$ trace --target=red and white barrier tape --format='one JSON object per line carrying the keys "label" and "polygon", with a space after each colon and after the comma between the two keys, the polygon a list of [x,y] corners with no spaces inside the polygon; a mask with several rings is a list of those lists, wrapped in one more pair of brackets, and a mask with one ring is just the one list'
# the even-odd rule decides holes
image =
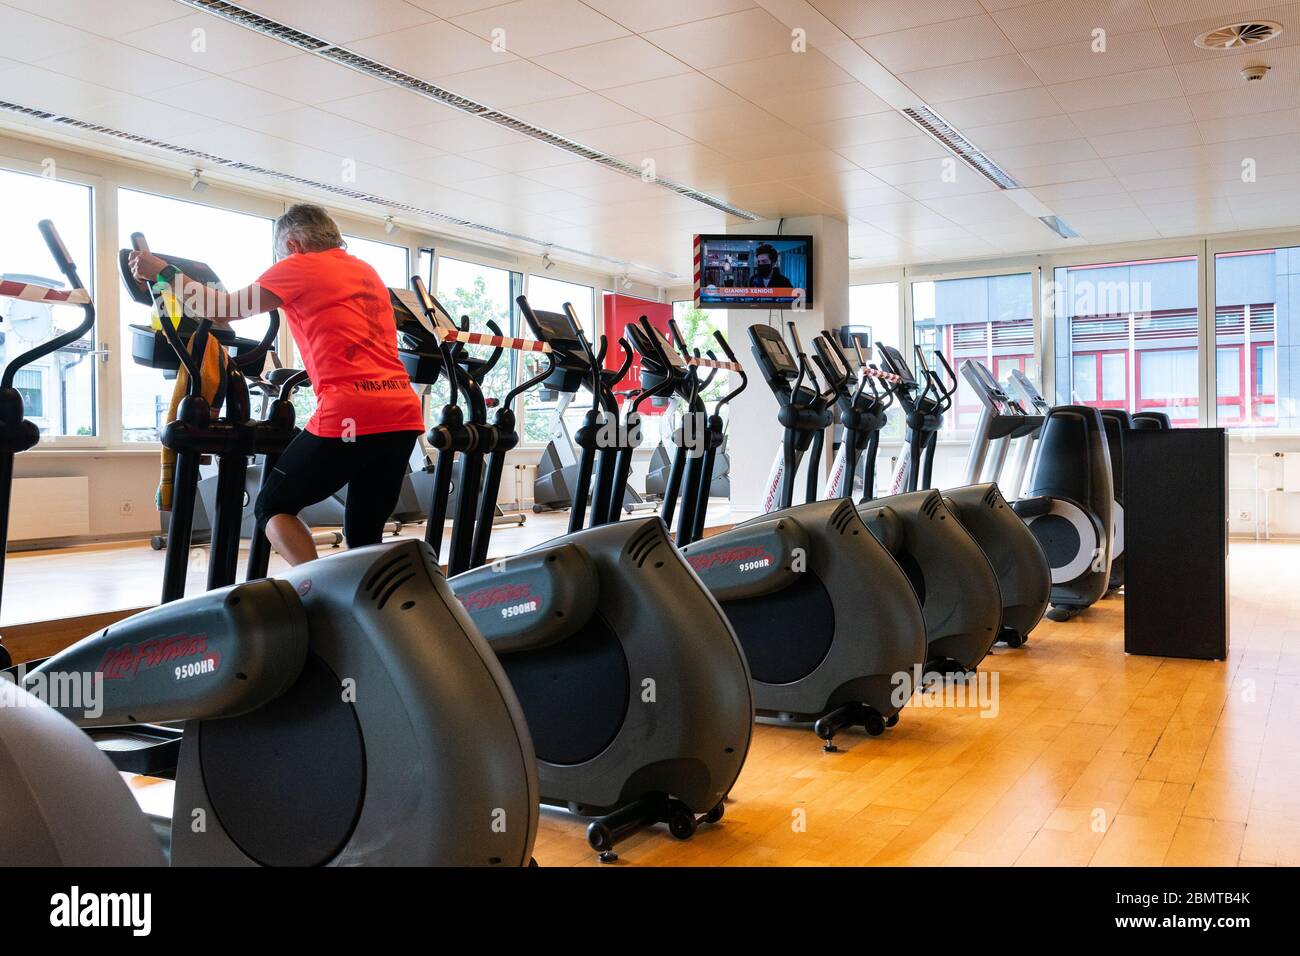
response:
{"label": "red and white barrier tape", "polygon": [[0,297],[5,297],[28,301],[58,304],[85,305],[91,302],[89,294],[85,289],[74,289],[70,290],[54,289],[41,285],[8,280],[0,280]]}
{"label": "red and white barrier tape", "polygon": [[742,364],[735,362],[725,361],[703,358],[696,358],[692,357],[687,361],[692,366],[712,368],[738,372],[743,370]]}
{"label": "red and white barrier tape", "polygon": [[866,376],[882,380],[892,384],[897,384],[902,382],[902,378],[898,375],[869,368],[863,368],[862,371]]}
{"label": "red and white barrier tape", "polygon": [[511,337],[499,336],[483,333],[437,328],[434,332],[440,340],[458,342],[524,352],[547,353],[552,351],[550,344],[540,341]]}

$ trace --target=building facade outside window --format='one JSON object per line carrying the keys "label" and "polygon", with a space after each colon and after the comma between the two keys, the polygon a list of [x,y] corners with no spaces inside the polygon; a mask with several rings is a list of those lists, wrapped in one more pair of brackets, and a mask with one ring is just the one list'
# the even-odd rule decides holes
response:
{"label": "building facade outside window", "polygon": [[1055,268],[1051,300],[1056,324],[1056,403],[1120,409],[1130,412],[1154,411],[1167,413],[1175,427],[1197,426],[1200,412],[1199,382],[1197,258],[1193,255],[1172,258],[1124,261]]}

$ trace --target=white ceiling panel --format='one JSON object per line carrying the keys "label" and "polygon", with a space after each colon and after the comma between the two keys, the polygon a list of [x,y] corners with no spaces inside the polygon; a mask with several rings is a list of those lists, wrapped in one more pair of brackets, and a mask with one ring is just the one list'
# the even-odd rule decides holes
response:
{"label": "white ceiling panel", "polygon": [[1176,148],[1194,147],[1203,143],[1197,124],[1183,124],[1135,131],[1128,131],[1092,137],[1088,140],[1097,154],[1104,158]]}
{"label": "white ceiling panel", "polygon": [[294,56],[295,49],[270,37],[264,37],[237,25],[202,13],[195,13],[189,16],[165,20],[143,29],[124,34],[121,38],[123,43],[213,74],[224,74]]}
{"label": "white ceiling panel", "polygon": [[1182,94],[1176,71],[1171,67],[1159,67],[1114,75],[1101,76],[1080,81],[1049,86],[1049,90],[1063,110],[1071,112],[1102,108],[1118,107],[1139,102],[1171,98]]}
{"label": "white ceiling panel", "polygon": [[317,105],[332,101],[388,88],[383,82],[339,66],[309,54],[298,54],[290,58],[230,73],[230,78],[266,91],[283,95],[302,103]]}
{"label": "white ceiling panel", "polygon": [[1197,122],[1224,118],[1230,119],[1250,113],[1300,108],[1300,84],[1294,83],[1266,84],[1258,83],[1235,89],[1187,96],[1187,101]]}
{"label": "white ceiling panel", "polygon": [[700,73],[687,74],[606,89],[602,91],[606,97],[647,117],[655,119],[700,110],[729,107],[740,102],[736,94]]}
{"label": "white ceiling panel", "polygon": [[475,150],[518,143],[529,142],[528,138],[502,126],[458,113],[458,118],[413,127],[395,126],[394,131],[414,141],[435,147],[442,151],[461,154]]}
{"label": "white ceiling panel", "polygon": [[463,154],[466,159],[501,171],[519,172],[566,164],[571,161],[572,155],[562,150],[545,143],[531,140],[525,142],[467,152]]}
{"label": "white ceiling panel", "polygon": [[1016,50],[990,16],[978,15],[860,39],[858,44],[893,73],[900,74],[922,69],[1014,54]]}
{"label": "white ceiling panel", "polygon": [[1248,113],[1237,116],[1220,117],[1203,121],[1197,124],[1204,142],[1224,142],[1282,133],[1300,132],[1300,109]]}
{"label": "white ceiling panel", "polygon": [[[378,91],[330,101],[320,106],[326,111],[383,129],[394,130],[463,118],[467,114],[408,90],[391,87],[387,87]],[[475,125],[488,126],[479,120]]]}
{"label": "white ceiling panel", "polygon": [[646,33],[645,39],[696,69],[705,70],[791,51],[791,31],[764,9],[755,8],[706,20],[697,21]]}
{"label": "white ceiling panel", "polygon": [[836,149],[894,139],[906,139],[917,134],[917,127],[901,114],[895,111],[885,112],[833,120],[804,127],[810,136],[829,147]]}
{"label": "white ceiling panel", "polygon": [[1149,0],[1155,19],[1162,25],[1178,23],[1206,18],[1219,19],[1226,23],[1239,19],[1238,15],[1264,6],[1257,0]]}
{"label": "white ceiling panel", "polygon": [[974,96],[1002,93],[1040,86],[1040,82],[1033,72],[1017,54],[981,60],[970,63],[939,67],[900,74],[899,78],[920,96],[931,102]]}
{"label": "white ceiling panel", "polygon": [[537,64],[589,90],[601,90],[691,72],[690,67],[637,36],[628,36],[541,56],[536,59]]}
{"label": "white ceiling panel", "polygon": [[919,26],[983,14],[984,10],[977,0],[926,0],[922,3],[896,2],[889,0],[808,0],[811,4],[849,36],[859,38],[900,31]]}
{"label": "white ceiling panel", "polygon": [[933,104],[947,121],[963,128],[1023,120],[1029,120],[1061,114],[1063,110],[1045,87],[1036,87],[1010,92],[976,96],[960,96]]}
{"label": "white ceiling panel", "polygon": [[996,12],[991,15],[1016,47],[1022,51],[1046,48],[1074,42],[1081,38],[1091,38],[1094,30],[1104,30],[1107,37],[1154,28],[1156,24],[1147,0],[1093,0],[1085,3],[1078,0],[1049,0],[1045,2]]}
{"label": "white ceiling panel", "polygon": [[638,114],[596,93],[587,92],[578,95],[522,104],[512,110],[514,116],[553,132],[568,134],[580,129],[634,122],[642,118]]}
{"label": "white ceiling panel", "polygon": [[942,161],[952,155],[943,147],[927,135],[915,133],[907,138],[887,140],[842,148],[838,152],[856,165],[869,171],[882,167],[892,167],[902,163],[910,163],[930,160],[926,164],[935,176],[942,176]]}
{"label": "white ceiling panel", "polygon": [[1080,131],[1087,137],[1102,136],[1115,133],[1129,132],[1139,135],[1147,128],[1188,123],[1193,121],[1192,111],[1181,95],[1176,97],[1114,106],[1096,109],[1075,110],[1070,113],[1071,118]]}
{"label": "white ceiling panel", "polygon": [[462,72],[500,65],[517,59],[511,49],[494,50],[490,42],[444,21],[432,21],[414,27],[376,35],[349,45],[352,50],[386,65],[424,79],[433,80]]}
{"label": "white ceiling panel", "polygon": [[1024,52],[1024,59],[1045,84],[1055,84],[1167,65],[1171,63],[1159,31],[1153,29],[1109,37],[1104,52],[1097,52],[1091,40],[1084,40],[1069,44]]}
{"label": "white ceiling panel", "polygon": [[772,56],[708,70],[707,75],[724,86],[749,99],[761,103],[772,89],[778,89],[788,94],[842,85],[853,79],[823,55],[813,49],[803,53],[786,52]]}
{"label": "white ceiling panel", "polygon": [[529,61],[517,60],[507,63],[441,77],[438,81],[439,85],[463,96],[502,109],[512,108],[520,104],[580,94],[584,91],[582,87]]}
{"label": "white ceiling panel", "polygon": [[1080,137],[1080,131],[1070,116],[1062,114],[1031,120],[1024,120],[965,128],[963,132],[970,141],[985,151],[1001,148],[1024,146],[1076,139]]}
{"label": "white ceiling panel", "polygon": [[627,35],[629,31],[609,18],[576,0],[517,0],[513,2],[452,18],[451,22],[488,42],[498,36],[503,39],[505,48],[518,55],[531,58],[565,49],[593,44]]}
{"label": "white ceiling panel", "polygon": [[802,92],[769,94],[762,97],[761,104],[767,111],[797,126],[803,126],[866,115],[894,111],[891,106],[859,83],[854,82],[817,90],[816,96],[809,96]]}
{"label": "white ceiling panel", "polygon": [[1050,206],[1054,206],[1058,201],[1120,193],[1124,192],[1125,188],[1114,176],[1044,185],[1032,188],[1031,193]]}
{"label": "white ceiling panel", "polygon": [[709,19],[754,8],[753,0],[656,0],[652,4],[641,0],[583,0],[586,5],[600,12],[635,33],[644,33],[699,20]]}
{"label": "white ceiling panel", "polygon": [[240,5],[272,19],[334,43],[344,44],[377,34],[407,29],[432,20],[430,12],[404,0],[365,0],[364,4],[352,0],[239,0]]}
{"label": "white ceiling panel", "polygon": [[1226,90],[1239,90],[1245,85],[1240,73],[1246,66],[1270,66],[1270,73],[1252,85],[1264,88],[1275,85],[1292,85],[1300,71],[1300,46],[1280,47],[1274,48],[1270,46],[1236,55],[1221,55],[1213,59],[1178,64],[1176,68],[1184,91],[1187,95]]}
{"label": "white ceiling panel", "polygon": [[52,57],[73,53],[77,50],[86,48],[99,39],[94,33],[5,6],[0,6],[0,56],[23,62],[35,62]]}
{"label": "white ceiling panel", "polygon": [[[12,14],[19,11],[108,38],[118,38],[132,32],[173,19],[186,17],[191,11],[171,0],[5,0],[0,6],[0,47],[7,37],[16,41],[20,38],[17,25],[21,21]],[[55,52],[39,42],[29,48],[29,57],[47,56]],[[32,34],[25,34],[30,38],[36,39]]]}
{"label": "white ceiling panel", "polygon": [[1112,173],[1105,161],[1095,159],[1070,162],[1062,162],[1018,168],[1015,172],[1016,179],[1026,187],[1035,187],[1079,180],[1109,177]]}
{"label": "white ceiling panel", "polygon": [[573,138],[586,145],[607,153],[617,155],[632,154],[653,158],[658,151],[680,146],[694,145],[690,139],[679,133],[651,120],[638,119],[630,122],[609,124],[587,129],[579,129],[572,134]]}

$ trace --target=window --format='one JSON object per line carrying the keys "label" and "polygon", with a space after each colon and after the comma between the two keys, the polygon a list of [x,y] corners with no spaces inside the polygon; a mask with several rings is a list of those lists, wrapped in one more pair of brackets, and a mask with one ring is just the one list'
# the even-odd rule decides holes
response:
{"label": "window", "polygon": [[588,286],[531,274],[528,278],[527,297],[531,307],[548,311],[562,312],[564,303],[569,302],[573,305],[584,330],[595,349],[598,337],[594,317],[594,289]]}
{"label": "window", "polygon": [[1028,273],[913,282],[912,286],[915,344],[921,348],[934,371],[946,380],[946,372],[930,355],[935,349],[942,352],[958,377],[958,393],[953,408],[945,418],[944,438],[970,434],[978,420],[983,407],[960,372],[961,361],[976,359],[992,370],[1018,368],[1034,379],[1038,377],[1033,328],[1033,277]]}
{"label": "window", "polygon": [[856,329],[865,329],[870,332],[874,356],[874,347],[877,342],[901,348],[901,329],[899,317],[898,284],[893,281],[850,286],[850,313],[849,324]]}
{"label": "window", "polygon": [[[37,228],[39,220],[52,219],[79,270],[82,281],[89,288],[94,288],[92,245],[92,188],[36,175],[0,170],[0,209],[4,209],[4,228],[0,232],[0,275],[66,289],[66,280],[52,258]],[[24,398],[25,412],[46,437],[97,435],[95,329],[84,337],[29,366],[15,381]],[[80,308],[0,299],[0,368],[21,353],[78,325],[84,316]]]}
{"label": "window", "polygon": [[408,288],[410,278],[408,249],[404,246],[371,240],[359,237],[344,235],[347,251],[375,268],[384,284],[391,288]]}
{"label": "window", "polygon": [[[1215,343],[1218,368],[1216,379],[1218,426],[1239,429],[1300,427],[1294,397],[1300,387],[1286,358],[1295,352],[1290,346],[1300,328],[1300,303],[1294,290],[1300,290],[1300,247],[1221,253],[1215,256]],[[1235,370],[1236,375],[1225,375],[1226,366]]]}
{"label": "window", "polygon": [[[600,349],[594,314],[595,288],[579,284],[537,275],[529,275],[526,295],[531,308],[562,313],[564,302],[571,303],[594,350]],[[524,441],[545,443],[551,439],[554,430],[557,396],[535,387],[524,396],[524,425],[521,433]],[[590,407],[590,392],[581,389],[564,416],[571,433],[580,427],[586,412]],[[530,367],[541,368],[540,364],[530,363]]]}
{"label": "window", "polygon": [[40,425],[46,416],[45,402],[46,392],[46,368],[34,368],[29,366],[19,370],[14,379],[14,388],[22,398],[25,417]]}
{"label": "window", "polygon": [[[1165,411],[1176,426],[1195,426],[1199,421],[1198,294],[1196,257],[1181,257],[1081,265],[1055,268],[1052,295],[1057,351],[1056,401],[1061,404],[1078,403],[1133,412]],[[1220,375],[1225,374],[1226,360],[1218,355]]]}
{"label": "window", "polygon": [[[132,190],[118,189],[119,248],[128,248],[132,232],[143,232],[154,251],[206,262],[230,291],[250,285],[273,263],[271,219]],[[122,386],[122,437],[125,442],[157,442],[159,429],[167,422],[174,381],[163,377],[163,372],[130,361],[132,325],[148,326],[152,320],[148,309],[132,300],[118,282],[121,320],[120,346]],[[237,322],[235,329],[241,337],[260,338],[268,329],[269,317],[262,315]]]}
{"label": "window", "polygon": [[[487,321],[492,320],[508,335],[514,335],[518,326],[514,291],[521,282],[521,275],[507,270],[443,256],[438,261],[436,297],[456,321],[467,315],[472,331],[488,332]],[[507,349],[482,385],[484,393],[489,399],[503,399],[516,380],[520,353]],[[449,395],[446,380],[441,377],[433,389],[426,413],[436,422]],[[469,346],[474,353],[486,356],[490,354],[489,349]]]}

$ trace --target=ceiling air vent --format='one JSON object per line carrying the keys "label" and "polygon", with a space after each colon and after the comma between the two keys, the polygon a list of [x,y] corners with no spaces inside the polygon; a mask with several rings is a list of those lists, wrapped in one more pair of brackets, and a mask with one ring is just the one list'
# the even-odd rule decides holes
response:
{"label": "ceiling air vent", "polygon": [[1224,50],[1233,51],[1261,44],[1273,39],[1282,32],[1282,25],[1272,21],[1252,21],[1221,26],[1206,32],[1197,37],[1194,42],[1197,47],[1210,50]]}

